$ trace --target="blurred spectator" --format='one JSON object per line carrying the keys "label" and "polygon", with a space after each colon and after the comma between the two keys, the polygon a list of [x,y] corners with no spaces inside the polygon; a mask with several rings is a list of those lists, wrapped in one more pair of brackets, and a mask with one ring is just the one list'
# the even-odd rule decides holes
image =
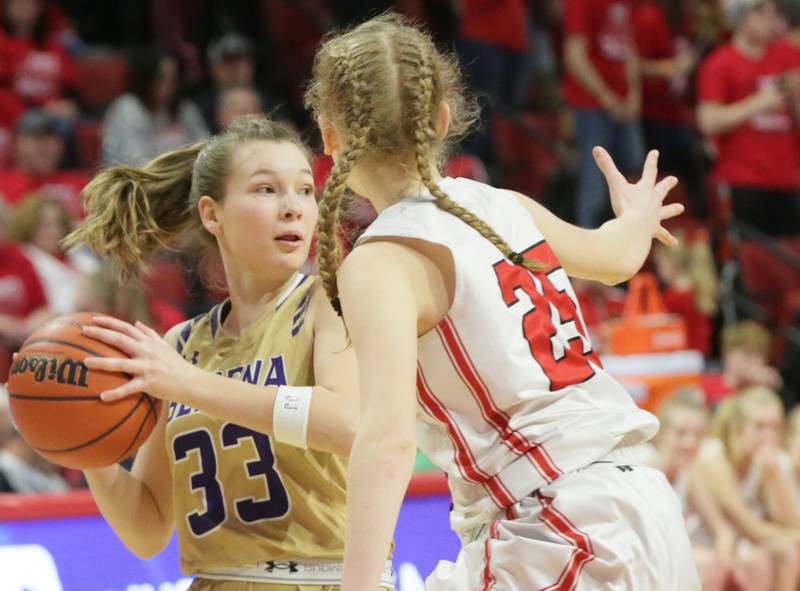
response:
{"label": "blurred spectator", "polygon": [[775,235],[797,234],[800,230],[800,138],[794,129],[788,104],[789,98],[782,81],[788,69],[783,43],[773,43],[775,34],[775,4],[768,0],[728,0],[725,5],[730,23],[735,26],[732,40],[715,50],[701,67],[698,82],[698,123],[701,131],[714,139],[718,153],[714,174],[717,182],[729,186],[734,216],[764,232]]}
{"label": "blurred spectator", "polygon": [[279,107],[276,100],[258,88],[256,78],[256,59],[254,49],[250,41],[239,35],[230,33],[211,43],[208,50],[208,60],[211,77],[210,83],[196,97],[197,103],[210,130],[215,134],[225,128],[220,126],[223,95],[229,90],[246,88],[258,98],[258,111],[247,111],[247,113],[258,113],[268,111],[275,117],[277,113],[271,113]]}
{"label": "blurred spectator", "polygon": [[65,141],[58,122],[54,116],[40,109],[30,109],[20,120],[16,128],[15,152],[16,156],[15,167],[0,171],[0,198],[10,205],[15,205],[32,192],[37,192],[60,201],[67,209],[74,219],[82,218],[81,192],[89,179],[84,173],[76,170],[58,170],[64,157]]}
{"label": "blurred spectator", "polygon": [[34,195],[27,198],[18,206],[10,227],[10,234],[16,240],[24,244],[26,254],[33,264],[44,289],[49,308],[57,314],[74,313],[82,275],[93,272],[97,267],[96,259],[84,251],[73,251],[65,252],[60,245],[61,241],[71,229],[72,220],[68,212],[60,202],[41,195]]}
{"label": "blurred spectator", "polygon": [[461,0],[460,5],[461,13],[460,38],[457,45],[460,63],[464,70],[466,83],[479,97],[481,104],[481,120],[469,137],[462,142],[462,147],[465,151],[478,157],[491,166],[496,162],[495,151],[493,147],[491,113],[496,110],[515,109],[522,105],[523,97],[523,75],[524,58],[528,48],[528,22],[527,7],[524,0]]}
{"label": "blurred spectator", "polygon": [[800,528],[800,513],[793,497],[791,475],[791,463],[788,456],[780,447],[783,432],[784,418],[782,403],[776,393],[768,389],[759,387],[745,390],[723,402],[718,408],[713,421],[713,437],[705,441],[699,454],[697,475],[714,495],[725,514],[729,517],[740,535],[747,541],[746,554],[767,552],[771,558],[773,586],[768,583],[769,576],[756,578],[752,583],[761,585],[763,589],[796,590],[800,579]]}
{"label": "blurred spectator", "polygon": [[14,128],[18,120],[25,111],[25,103],[11,89],[5,88],[0,88],[0,169],[4,168],[9,165],[12,159],[13,137]]}
{"label": "blurred spectator", "polygon": [[64,26],[64,22],[52,22],[58,13],[49,10],[46,0],[5,0],[2,5],[2,18],[0,22],[0,81],[28,104],[45,108],[63,119],[72,120],[78,115],[77,103],[73,99],[75,80],[75,70],[66,49],[59,38],[60,31]]}
{"label": "blurred spectator", "polygon": [[726,326],[721,332],[721,351],[722,369],[721,373],[709,373],[704,378],[704,388],[709,403],[715,403],[745,388],[752,386],[761,386],[776,389],[780,388],[782,381],[778,370],[768,364],[771,342],[770,335],[766,328],[751,320],[745,320],[738,323]]}
{"label": "blurred spectator", "polygon": [[244,86],[239,86],[226,89],[219,94],[216,115],[216,123],[215,127],[220,130],[226,129],[233,120],[239,116],[253,114],[263,114],[263,104],[261,99],[257,93],[252,87]]}
{"label": "blurred spectator", "polygon": [[659,149],[659,169],[661,173],[677,175],[686,188],[691,199],[692,213],[700,218],[707,215],[701,156],[698,148],[699,142],[694,132],[692,109],[689,100],[689,79],[697,64],[699,56],[691,44],[692,14],[688,0],[644,0],[638,4],[635,15],[635,30],[642,75],[642,127],[647,149]]}
{"label": "blurred spectator", "polygon": [[574,135],[579,154],[580,166],[577,194],[576,219],[579,226],[596,227],[603,221],[609,208],[606,184],[592,157],[592,149],[599,144],[607,148],[622,172],[639,173],[644,157],[643,141],[640,123],[641,105],[641,84],[637,51],[634,40],[632,0],[565,0],[565,44],[564,55],[566,70],[563,86],[564,100],[572,110],[574,119]]}
{"label": "blurred spectator", "polygon": [[80,287],[75,304],[76,311],[107,314],[134,324],[137,320],[150,325],[152,320],[149,312],[147,298],[144,293],[144,289],[139,279],[133,278],[124,288],[120,286],[108,264],[101,264],[94,273],[84,275],[81,279]]}
{"label": "blurred spectator", "polygon": [[150,326],[162,334],[180,322],[186,320],[186,316],[181,310],[166,299],[163,294],[153,293],[148,297],[145,284],[137,278],[130,279],[124,287],[119,284],[110,266],[103,263],[92,273],[82,277],[75,305],[76,310],[106,314],[133,323],[140,321]]}
{"label": "blurred spectator", "polygon": [[784,0],[779,4],[786,21],[788,30],[782,41],[779,51],[786,59],[789,71],[784,78],[785,89],[789,96],[794,109],[792,113],[793,123],[796,130],[800,124],[800,0]]}
{"label": "blurred spectator", "polygon": [[606,326],[606,322],[612,319],[620,317],[623,313],[626,296],[626,292],[618,287],[605,285],[599,282],[585,280],[572,277],[571,282],[579,303],[585,327],[588,330],[593,349],[602,354],[607,351],[608,343],[608,336]]}
{"label": "blurred spectator", "polygon": [[469,83],[472,88],[487,95],[493,107],[516,108],[521,102],[520,74],[524,55],[528,48],[528,20],[527,7],[524,0],[462,0],[461,5],[461,26],[458,50]]}
{"label": "blurred spectator", "polygon": [[704,591],[722,591],[729,582],[735,581],[743,589],[758,589],[758,577],[770,568],[769,562],[762,559],[762,565],[750,563],[747,556],[736,557],[736,534],[722,513],[712,493],[696,472],[695,460],[708,429],[709,418],[702,393],[690,389],[679,391],[659,408],[660,429],[653,441],[655,447],[650,448],[647,464],[662,470],[675,491],[682,505],[688,534],[692,543],[693,553],[701,579],[701,586]]}
{"label": "blurred spectator", "polygon": [[109,107],[103,123],[103,161],[107,164],[123,162],[135,165],[142,165],[163,152],[204,139],[208,136],[208,130],[196,105],[181,97],[181,85],[177,59],[170,54],[154,48],[142,48],[131,53],[129,61],[129,92],[116,99]]}
{"label": "blurred spectator", "polygon": [[7,380],[12,354],[30,333],[50,316],[45,293],[36,271],[21,245],[9,239],[6,230],[6,207],[0,204],[0,383]]}
{"label": "blurred spectator", "polygon": [[712,319],[716,313],[719,295],[719,284],[712,253],[707,235],[690,240],[683,232],[674,232],[679,241],[678,245],[668,247],[662,244],[657,244],[654,251],[654,260],[658,276],[663,286],[662,294],[667,311],[681,315],[686,324],[689,348],[701,351],[707,357],[712,351]]}
{"label": "blurred spectator", "polygon": [[794,493],[796,501],[800,506],[800,405],[796,405],[791,411],[788,416],[787,425],[786,450],[791,460],[792,466]]}
{"label": "blurred spectator", "polygon": [[31,493],[49,493],[66,491],[69,487],[67,483],[58,473],[58,467],[49,462],[34,452],[15,430],[10,415],[6,392],[0,388],[0,492]]}

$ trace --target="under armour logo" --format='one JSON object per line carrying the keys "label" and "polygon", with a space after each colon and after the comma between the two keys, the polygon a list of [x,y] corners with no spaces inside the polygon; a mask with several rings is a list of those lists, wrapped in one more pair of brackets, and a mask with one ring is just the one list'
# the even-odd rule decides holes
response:
{"label": "under armour logo", "polygon": [[616,465],[615,467],[620,470],[620,471],[625,472],[633,471],[633,467],[629,465]]}
{"label": "under armour logo", "polygon": [[287,570],[291,573],[297,573],[299,564],[293,561],[283,562],[267,561],[264,566],[264,570],[271,573],[276,570]]}

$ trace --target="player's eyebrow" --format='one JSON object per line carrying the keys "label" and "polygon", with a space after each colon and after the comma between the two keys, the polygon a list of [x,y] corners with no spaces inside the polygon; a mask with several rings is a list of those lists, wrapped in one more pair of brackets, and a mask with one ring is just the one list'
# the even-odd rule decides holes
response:
{"label": "player's eyebrow", "polygon": [[[251,178],[260,174],[271,175],[279,174],[277,173],[279,172],[272,169],[264,168],[259,168],[254,171],[250,174],[248,178]],[[308,168],[303,168],[299,170],[300,173],[304,173],[313,176],[312,171]]]}

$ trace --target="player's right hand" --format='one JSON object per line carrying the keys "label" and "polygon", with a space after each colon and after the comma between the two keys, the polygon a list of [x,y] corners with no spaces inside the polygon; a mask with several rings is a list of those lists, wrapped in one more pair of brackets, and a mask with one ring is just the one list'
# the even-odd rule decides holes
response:
{"label": "player's right hand", "polygon": [[86,336],[96,339],[121,350],[127,354],[129,358],[87,357],[84,362],[88,368],[104,371],[127,373],[134,377],[121,387],[101,392],[101,400],[112,401],[137,393],[144,392],[157,398],[179,402],[183,402],[187,391],[187,385],[191,384],[199,370],[187,361],[154,330],[140,322],[133,325],[118,319],[104,316],[93,317],[94,325],[85,325],[82,330]]}
{"label": "player's right hand", "polygon": [[650,229],[651,236],[670,246],[678,243],[677,239],[663,226],[662,222],[681,214],[684,210],[684,206],[678,203],[664,204],[664,200],[671,189],[679,183],[676,177],[669,176],[656,183],[657,173],[658,152],[652,149],[648,154],[644,165],[641,179],[635,183],[631,183],[619,172],[610,155],[604,148],[598,146],[592,151],[597,165],[605,176],[609,189],[613,211],[617,217],[636,216]]}

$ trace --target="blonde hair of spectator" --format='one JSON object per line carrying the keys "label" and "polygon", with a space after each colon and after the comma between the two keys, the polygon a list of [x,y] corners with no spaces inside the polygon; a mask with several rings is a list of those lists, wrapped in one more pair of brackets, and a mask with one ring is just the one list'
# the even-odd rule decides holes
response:
{"label": "blonde hair of spectator", "polygon": [[745,423],[752,409],[769,404],[777,404],[783,413],[782,401],[776,391],[760,386],[753,386],[745,389],[736,394],[725,399],[719,404],[712,420],[711,435],[722,441],[727,456],[734,464],[739,458],[734,434],[739,431]]}
{"label": "blonde hair of spectator", "polygon": [[8,234],[14,240],[25,243],[29,242],[33,239],[41,220],[42,212],[49,207],[57,207],[64,235],[72,228],[73,220],[69,212],[62,202],[45,194],[39,193],[33,193],[25,198],[13,209],[8,227]]}
{"label": "blonde hair of spectator", "polygon": [[[347,31],[336,33],[326,39],[315,57],[312,80],[306,95],[306,103],[316,115],[326,117],[339,133],[343,146],[325,186],[319,209],[318,238],[318,258],[323,285],[335,308],[339,308],[335,274],[342,258],[338,239],[341,203],[349,174],[357,164],[377,176],[383,171],[402,171],[406,191],[421,182],[434,197],[438,206],[468,224],[494,245],[515,264],[537,271],[541,266],[514,252],[488,224],[454,201],[433,181],[431,169],[443,163],[449,145],[465,134],[478,115],[477,104],[466,95],[456,58],[436,49],[431,36],[395,13],[388,12]],[[450,124],[445,138],[441,138],[436,126],[443,101],[450,109]]]}
{"label": "blonde hair of spectator", "polygon": [[712,316],[716,314],[719,300],[719,282],[712,251],[707,240],[686,240],[683,232],[679,231],[674,234],[679,241],[677,245],[668,247],[659,243],[655,249],[654,256],[658,262],[670,262],[686,274],[693,291],[695,305],[700,312]]}
{"label": "blonde hair of spectator", "polygon": [[125,287],[121,288],[110,265],[102,264],[94,274],[85,277],[82,289],[89,290],[90,299],[95,306],[91,311],[104,313],[131,322],[140,321],[148,325],[152,322],[148,300],[143,283],[136,277],[130,277]]}
{"label": "blonde hair of spectator", "polygon": [[699,412],[708,417],[709,413],[704,401],[704,396],[703,391],[693,387],[684,387],[676,390],[674,394],[660,405],[657,413],[660,423],[660,428],[654,440],[657,442],[661,434],[671,425],[675,411],[685,409]]}
{"label": "blonde hair of spectator", "polygon": [[771,339],[769,331],[762,325],[752,320],[745,320],[724,327],[721,334],[721,352],[723,356],[728,353],[735,350],[740,350],[761,355],[766,360],[769,356],[771,344]]}
{"label": "blonde hair of spectator", "polygon": [[213,237],[203,229],[198,210],[199,199],[206,195],[220,202],[225,197],[225,184],[233,151],[249,141],[292,142],[310,159],[310,152],[294,129],[259,115],[237,117],[227,130],[203,142],[165,153],[140,168],[128,165],[115,165],[102,170],[83,190],[86,219],[64,240],[67,245],[85,244],[109,259],[117,276],[124,282],[139,273],[150,256],[160,249],[181,246],[189,248],[200,246],[216,253],[216,244]]}

